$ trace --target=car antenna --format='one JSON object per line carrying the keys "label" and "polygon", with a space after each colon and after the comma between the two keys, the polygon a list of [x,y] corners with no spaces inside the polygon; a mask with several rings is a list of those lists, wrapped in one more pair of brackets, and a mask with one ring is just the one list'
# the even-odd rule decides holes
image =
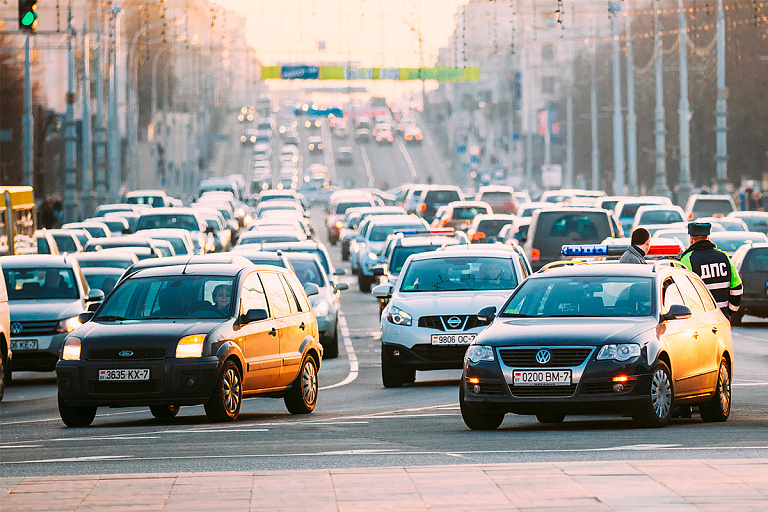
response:
{"label": "car antenna", "polygon": [[190,262],[194,256],[195,255],[191,256],[190,257],[185,264],[185,265],[182,271],[182,275],[185,275],[187,267]]}

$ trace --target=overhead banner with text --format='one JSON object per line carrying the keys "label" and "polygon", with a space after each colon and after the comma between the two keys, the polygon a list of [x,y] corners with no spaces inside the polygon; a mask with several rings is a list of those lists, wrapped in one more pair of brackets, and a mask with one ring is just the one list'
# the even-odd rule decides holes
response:
{"label": "overhead banner with text", "polygon": [[426,68],[368,68],[340,66],[285,65],[287,66],[266,66],[261,69],[261,79],[293,80],[297,79],[342,80],[391,80],[398,81],[421,80],[433,80],[441,82],[475,82],[480,80],[480,67],[459,67],[441,66]]}

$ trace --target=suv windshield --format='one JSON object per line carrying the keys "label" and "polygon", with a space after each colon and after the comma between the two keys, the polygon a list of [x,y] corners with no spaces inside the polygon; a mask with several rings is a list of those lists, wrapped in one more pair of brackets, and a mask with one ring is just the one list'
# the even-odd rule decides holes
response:
{"label": "suv windshield", "polygon": [[426,252],[436,251],[441,246],[435,245],[427,245],[425,246],[418,246],[404,247],[402,246],[393,248],[389,266],[389,272],[392,274],[399,274],[405,262],[410,255]]}
{"label": "suv windshield", "polygon": [[44,300],[67,299],[78,299],[79,295],[73,271],[69,268],[27,268],[11,269],[5,268],[3,271],[8,290],[8,300]]}
{"label": "suv windshield", "polygon": [[147,215],[142,215],[138,220],[135,231],[146,229],[174,228],[178,228],[190,231],[198,231],[200,230],[196,216],[189,214],[151,214]]}
{"label": "suv windshield", "polygon": [[490,219],[488,220],[483,220],[478,223],[477,231],[484,233],[488,236],[497,236],[503,227],[513,222],[512,220],[504,219]]}
{"label": "suv windshield", "polygon": [[728,200],[724,199],[697,199],[693,208],[693,214],[694,218],[705,217],[711,217],[718,214],[725,215],[732,212],[733,208]]}
{"label": "suv windshield", "polygon": [[425,204],[429,205],[440,204],[447,204],[451,202],[462,200],[458,192],[454,190],[429,190],[426,194],[423,200]]}
{"label": "suv windshield", "polygon": [[[124,281],[104,303],[95,321],[104,321],[166,319],[185,319],[230,318],[233,278],[221,276],[174,276],[145,278],[138,277]],[[222,296],[226,293],[230,296],[228,303],[213,296]]]}
{"label": "suv windshield", "polygon": [[510,259],[505,258],[478,256],[464,256],[458,257],[433,258],[411,262],[403,278],[401,292],[467,291],[476,290],[511,290],[517,286],[517,279]]}
{"label": "suv windshield", "polygon": [[335,212],[338,215],[344,214],[348,209],[358,207],[368,207],[372,206],[368,200],[363,202],[342,202],[337,204]]}
{"label": "suv windshield", "polygon": [[653,310],[653,282],[652,278],[634,277],[584,276],[570,276],[533,279],[527,280],[509,301],[500,316],[505,317],[575,317],[650,316]]}
{"label": "suv windshield", "polygon": [[388,236],[397,230],[405,230],[424,229],[423,224],[409,223],[410,224],[394,225],[387,225],[373,226],[370,230],[368,237],[369,241],[376,242],[385,241]]}

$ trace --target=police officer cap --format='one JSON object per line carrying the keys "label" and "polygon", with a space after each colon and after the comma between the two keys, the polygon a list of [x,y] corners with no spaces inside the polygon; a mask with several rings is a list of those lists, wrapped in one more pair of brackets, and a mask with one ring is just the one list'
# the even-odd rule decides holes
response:
{"label": "police officer cap", "polygon": [[711,224],[706,222],[692,222],[688,224],[688,234],[694,236],[710,236]]}

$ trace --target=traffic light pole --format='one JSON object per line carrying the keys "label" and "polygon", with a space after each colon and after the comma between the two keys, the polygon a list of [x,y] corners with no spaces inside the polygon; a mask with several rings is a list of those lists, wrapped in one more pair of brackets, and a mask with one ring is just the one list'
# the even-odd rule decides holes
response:
{"label": "traffic light pole", "polygon": [[22,145],[23,157],[22,161],[23,179],[24,186],[34,186],[34,119],[32,111],[31,58],[31,51],[30,47],[31,43],[32,35],[28,34],[26,38],[25,47],[24,82],[24,110],[22,122]]}

